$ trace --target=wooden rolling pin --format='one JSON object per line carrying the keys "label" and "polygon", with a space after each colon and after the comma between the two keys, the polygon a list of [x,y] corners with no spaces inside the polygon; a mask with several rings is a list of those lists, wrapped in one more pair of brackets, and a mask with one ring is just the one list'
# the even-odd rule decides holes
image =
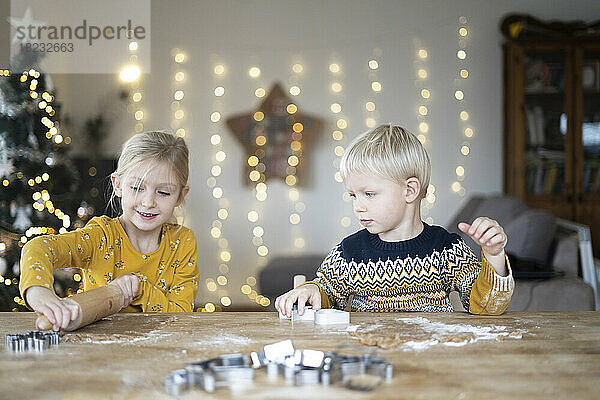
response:
{"label": "wooden rolling pin", "polygon": [[[69,325],[63,330],[68,331],[73,331],[108,316],[118,312],[123,308],[124,301],[124,297],[120,289],[111,285],[106,285],[101,287],[92,289],[72,296],[63,300],[66,301],[71,301],[77,305],[79,309],[78,315],[76,319],[71,321]],[[50,330],[53,326],[45,315],[40,315],[36,321],[36,328],[40,330]]]}

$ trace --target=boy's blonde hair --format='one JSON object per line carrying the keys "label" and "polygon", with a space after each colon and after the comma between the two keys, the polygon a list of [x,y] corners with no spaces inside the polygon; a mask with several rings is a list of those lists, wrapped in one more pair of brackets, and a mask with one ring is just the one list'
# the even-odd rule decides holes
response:
{"label": "boy's blonde hair", "polygon": [[390,125],[382,125],[355,138],[345,152],[341,160],[340,167],[341,176],[345,181],[350,173],[373,174],[400,184],[409,178],[414,177],[418,179],[421,185],[419,199],[425,198],[430,179],[430,160],[427,152],[416,136],[400,126]]}
{"label": "boy's blonde hair", "polygon": [[[159,131],[148,131],[134,135],[123,144],[118,160],[116,169],[114,175],[124,178],[137,168],[143,166],[150,162],[154,164],[165,162],[170,165],[176,177],[177,182],[180,187],[180,196],[182,190],[187,184],[189,173],[189,151],[184,139],[167,132]],[[114,188],[110,202],[112,203],[115,197]],[[152,167],[148,167],[144,172],[146,174]]]}

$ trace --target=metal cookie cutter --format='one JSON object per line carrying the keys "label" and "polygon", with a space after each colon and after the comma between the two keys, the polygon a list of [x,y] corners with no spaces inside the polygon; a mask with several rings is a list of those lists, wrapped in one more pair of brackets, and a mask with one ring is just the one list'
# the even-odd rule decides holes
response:
{"label": "metal cookie cutter", "polygon": [[291,317],[288,317],[279,312],[279,319],[285,319],[293,321],[291,322],[298,321],[314,321],[316,311],[309,305],[304,306],[304,311],[301,316],[298,312],[298,308],[297,304],[293,304],[292,313]]}
{"label": "metal cookie cutter", "polygon": [[47,350],[48,348],[57,346],[60,341],[58,332],[53,332],[47,333],[40,331],[32,331],[27,334],[6,334],[5,343],[5,347],[6,351],[21,352],[29,351],[40,352]]}
{"label": "metal cookie cutter", "polygon": [[250,356],[252,361],[253,368],[267,367],[267,374],[270,376],[276,376],[278,373],[278,365],[283,363],[287,357],[293,356],[295,351],[291,340],[290,339],[263,346],[263,349],[258,352],[251,352]]}
{"label": "metal cookie cutter", "polygon": [[331,353],[332,359],[332,367],[329,374],[329,382],[340,380],[347,388],[355,390],[371,390],[382,382],[384,379],[390,381],[393,377],[393,366],[385,361],[386,359],[377,355],[375,352],[358,355],[351,355],[335,353]]}
{"label": "metal cookie cutter", "polygon": [[286,380],[293,380],[296,386],[300,386],[312,384],[317,384],[321,382],[322,369],[325,358],[325,353],[321,351],[308,349],[306,350],[296,350],[293,355],[286,357],[284,363],[280,365]]}
{"label": "metal cookie cutter", "polygon": [[217,386],[229,386],[235,384],[245,384],[253,382],[254,371],[250,365],[249,360],[247,355],[239,354],[228,354],[212,359],[200,362],[186,364],[185,369],[188,374],[188,381],[190,386],[200,387],[207,392],[214,392]]}
{"label": "metal cookie cutter", "polygon": [[165,380],[165,387],[166,391],[169,395],[177,397],[181,395],[183,392],[187,391],[190,385],[190,379],[188,371],[184,369],[180,369],[174,371],[169,374]]}

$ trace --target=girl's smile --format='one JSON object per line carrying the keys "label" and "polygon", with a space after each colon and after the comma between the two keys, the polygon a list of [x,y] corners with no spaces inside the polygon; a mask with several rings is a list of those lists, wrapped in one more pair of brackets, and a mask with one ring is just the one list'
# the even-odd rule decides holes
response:
{"label": "girl's smile", "polygon": [[[113,182],[115,186],[115,192],[120,198],[123,212],[120,218],[122,224],[130,240],[135,247],[143,248],[145,252],[152,251],[159,246],[162,226],[167,223],[173,214],[174,208],[180,204],[188,190],[187,186],[183,189],[179,185],[172,167],[167,163],[151,164],[146,163],[139,166],[129,174],[124,177],[113,175]],[[138,246],[134,245],[138,241]]]}

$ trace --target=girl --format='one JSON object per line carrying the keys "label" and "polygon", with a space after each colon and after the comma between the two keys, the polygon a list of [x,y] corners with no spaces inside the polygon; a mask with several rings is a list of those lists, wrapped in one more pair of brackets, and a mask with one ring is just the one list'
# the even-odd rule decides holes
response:
{"label": "girl", "polygon": [[46,316],[56,330],[64,328],[77,317],[78,309],[58,297],[52,289],[53,280],[52,271],[57,268],[77,267],[83,269],[84,291],[107,284],[117,286],[124,294],[124,312],[161,312],[192,311],[198,286],[199,272],[196,263],[197,255],[196,242],[192,231],[185,227],[167,222],[172,218],[174,209],[182,203],[189,190],[187,185],[189,152],[184,140],[163,132],[145,132],[133,136],[123,146],[115,172],[111,176],[113,190],[111,201],[119,198],[122,212],[118,219],[105,216],[92,218],[85,227],[69,233],[36,237],[25,245],[22,252],[20,289],[22,297],[33,310]]}

